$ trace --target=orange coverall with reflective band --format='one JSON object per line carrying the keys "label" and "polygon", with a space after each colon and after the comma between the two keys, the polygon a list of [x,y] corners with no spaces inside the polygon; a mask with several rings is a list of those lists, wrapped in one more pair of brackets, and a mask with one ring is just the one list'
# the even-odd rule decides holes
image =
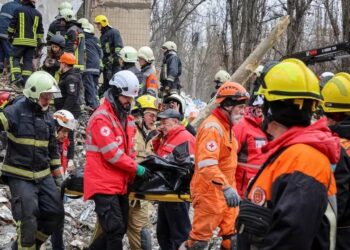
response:
{"label": "orange coverall with reflective band", "polygon": [[232,137],[230,141],[229,125],[224,116],[218,108],[201,125],[197,133],[195,149],[195,169],[191,184],[191,193],[193,201],[194,215],[192,229],[190,236],[191,240],[208,241],[211,239],[214,230],[220,226],[220,235],[230,235],[234,233],[234,223],[238,212],[236,208],[228,208],[223,193],[223,187],[228,186],[235,188],[235,172],[237,164],[237,142],[232,133]]}

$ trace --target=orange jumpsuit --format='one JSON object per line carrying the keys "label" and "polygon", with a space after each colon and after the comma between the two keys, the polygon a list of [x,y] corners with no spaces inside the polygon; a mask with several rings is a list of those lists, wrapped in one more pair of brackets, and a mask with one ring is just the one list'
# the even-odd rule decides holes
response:
{"label": "orange jumpsuit", "polygon": [[234,232],[234,223],[238,212],[236,208],[229,208],[226,203],[223,192],[223,188],[229,186],[236,188],[235,177],[235,172],[237,164],[237,141],[233,136],[232,129],[229,124],[228,118],[222,109],[216,108],[213,112],[201,125],[197,134],[195,149],[195,169],[191,184],[191,193],[193,201],[194,215],[192,229],[190,233],[190,240],[195,241],[210,241],[214,230],[220,226],[220,236],[231,236]]}

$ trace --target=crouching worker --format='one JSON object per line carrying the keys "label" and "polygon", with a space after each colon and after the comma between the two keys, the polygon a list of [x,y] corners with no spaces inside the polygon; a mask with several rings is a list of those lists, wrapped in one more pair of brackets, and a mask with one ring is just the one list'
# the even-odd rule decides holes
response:
{"label": "crouching worker", "polygon": [[60,93],[56,86],[57,84],[55,80],[49,73],[42,71],[37,71],[30,76],[27,81],[23,92],[24,96],[11,105],[7,106],[0,114],[0,129],[7,132],[8,143],[6,155],[1,170],[3,180],[9,185],[12,199],[11,204],[12,213],[17,225],[17,239],[11,249],[39,249],[42,243],[58,228],[62,225],[64,218],[64,209],[57,186],[60,187],[63,179],[62,177],[63,171],[61,165],[55,133],[55,125],[53,117],[48,113],[49,103],[56,95]]}
{"label": "crouching worker", "polygon": [[129,203],[127,193],[128,184],[134,179],[135,175],[144,176],[146,169],[135,161],[134,140],[136,132],[136,128],[134,119],[130,114],[132,101],[138,94],[139,82],[136,76],[131,71],[120,71],[113,76],[109,83],[110,87],[104,94],[105,99],[92,115],[87,125],[86,134],[86,164],[84,174],[84,200],[91,199],[95,201],[95,209],[102,232],[91,244],[90,249],[122,250],[123,246],[122,241],[127,229]]}
{"label": "crouching worker", "polygon": [[[53,115],[55,122],[56,127],[59,150],[62,165],[65,175],[74,169],[67,168],[68,164],[68,160],[67,156],[68,152],[68,148],[70,143],[68,136],[68,133],[76,128],[77,122],[74,117],[72,113],[66,110],[57,110]],[[63,232],[64,226],[62,222],[60,229],[59,227],[51,236],[51,242],[53,250],[64,250],[63,236]]]}

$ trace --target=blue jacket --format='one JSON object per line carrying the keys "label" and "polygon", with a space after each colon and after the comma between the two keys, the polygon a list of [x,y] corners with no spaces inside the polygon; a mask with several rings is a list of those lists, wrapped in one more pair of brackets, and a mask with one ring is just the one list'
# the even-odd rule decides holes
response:
{"label": "blue jacket", "polygon": [[100,66],[102,58],[102,50],[100,42],[98,38],[92,34],[90,33],[85,32],[85,36],[86,56],[86,67],[84,72],[93,74],[98,75],[100,74]]}
{"label": "blue jacket", "polygon": [[177,84],[179,84],[179,78],[182,72],[182,64],[180,59],[177,55],[177,53],[173,51],[170,51],[164,54],[163,62],[160,75],[160,81],[162,86],[169,84],[171,85],[173,82]]}
{"label": "blue jacket", "polygon": [[15,0],[5,4],[1,7],[0,14],[0,38],[8,38],[8,34],[7,30],[14,13],[17,8],[22,6],[21,5],[20,0]]}

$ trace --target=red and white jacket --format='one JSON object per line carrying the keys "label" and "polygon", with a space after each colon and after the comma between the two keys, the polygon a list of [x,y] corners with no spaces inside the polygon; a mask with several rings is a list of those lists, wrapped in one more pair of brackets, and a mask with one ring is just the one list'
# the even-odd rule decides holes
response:
{"label": "red and white jacket", "polygon": [[87,137],[86,142],[86,164],[84,174],[84,200],[90,199],[95,194],[127,194],[127,184],[135,177],[137,165],[134,159],[136,155],[134,148],[134,139],[136,132],[136,128],[134,118],[130,115],[126,118],[125,130],[115,113],[112,105],[106,98],[95,112],[94,112],[89,121],[86,130]]}

